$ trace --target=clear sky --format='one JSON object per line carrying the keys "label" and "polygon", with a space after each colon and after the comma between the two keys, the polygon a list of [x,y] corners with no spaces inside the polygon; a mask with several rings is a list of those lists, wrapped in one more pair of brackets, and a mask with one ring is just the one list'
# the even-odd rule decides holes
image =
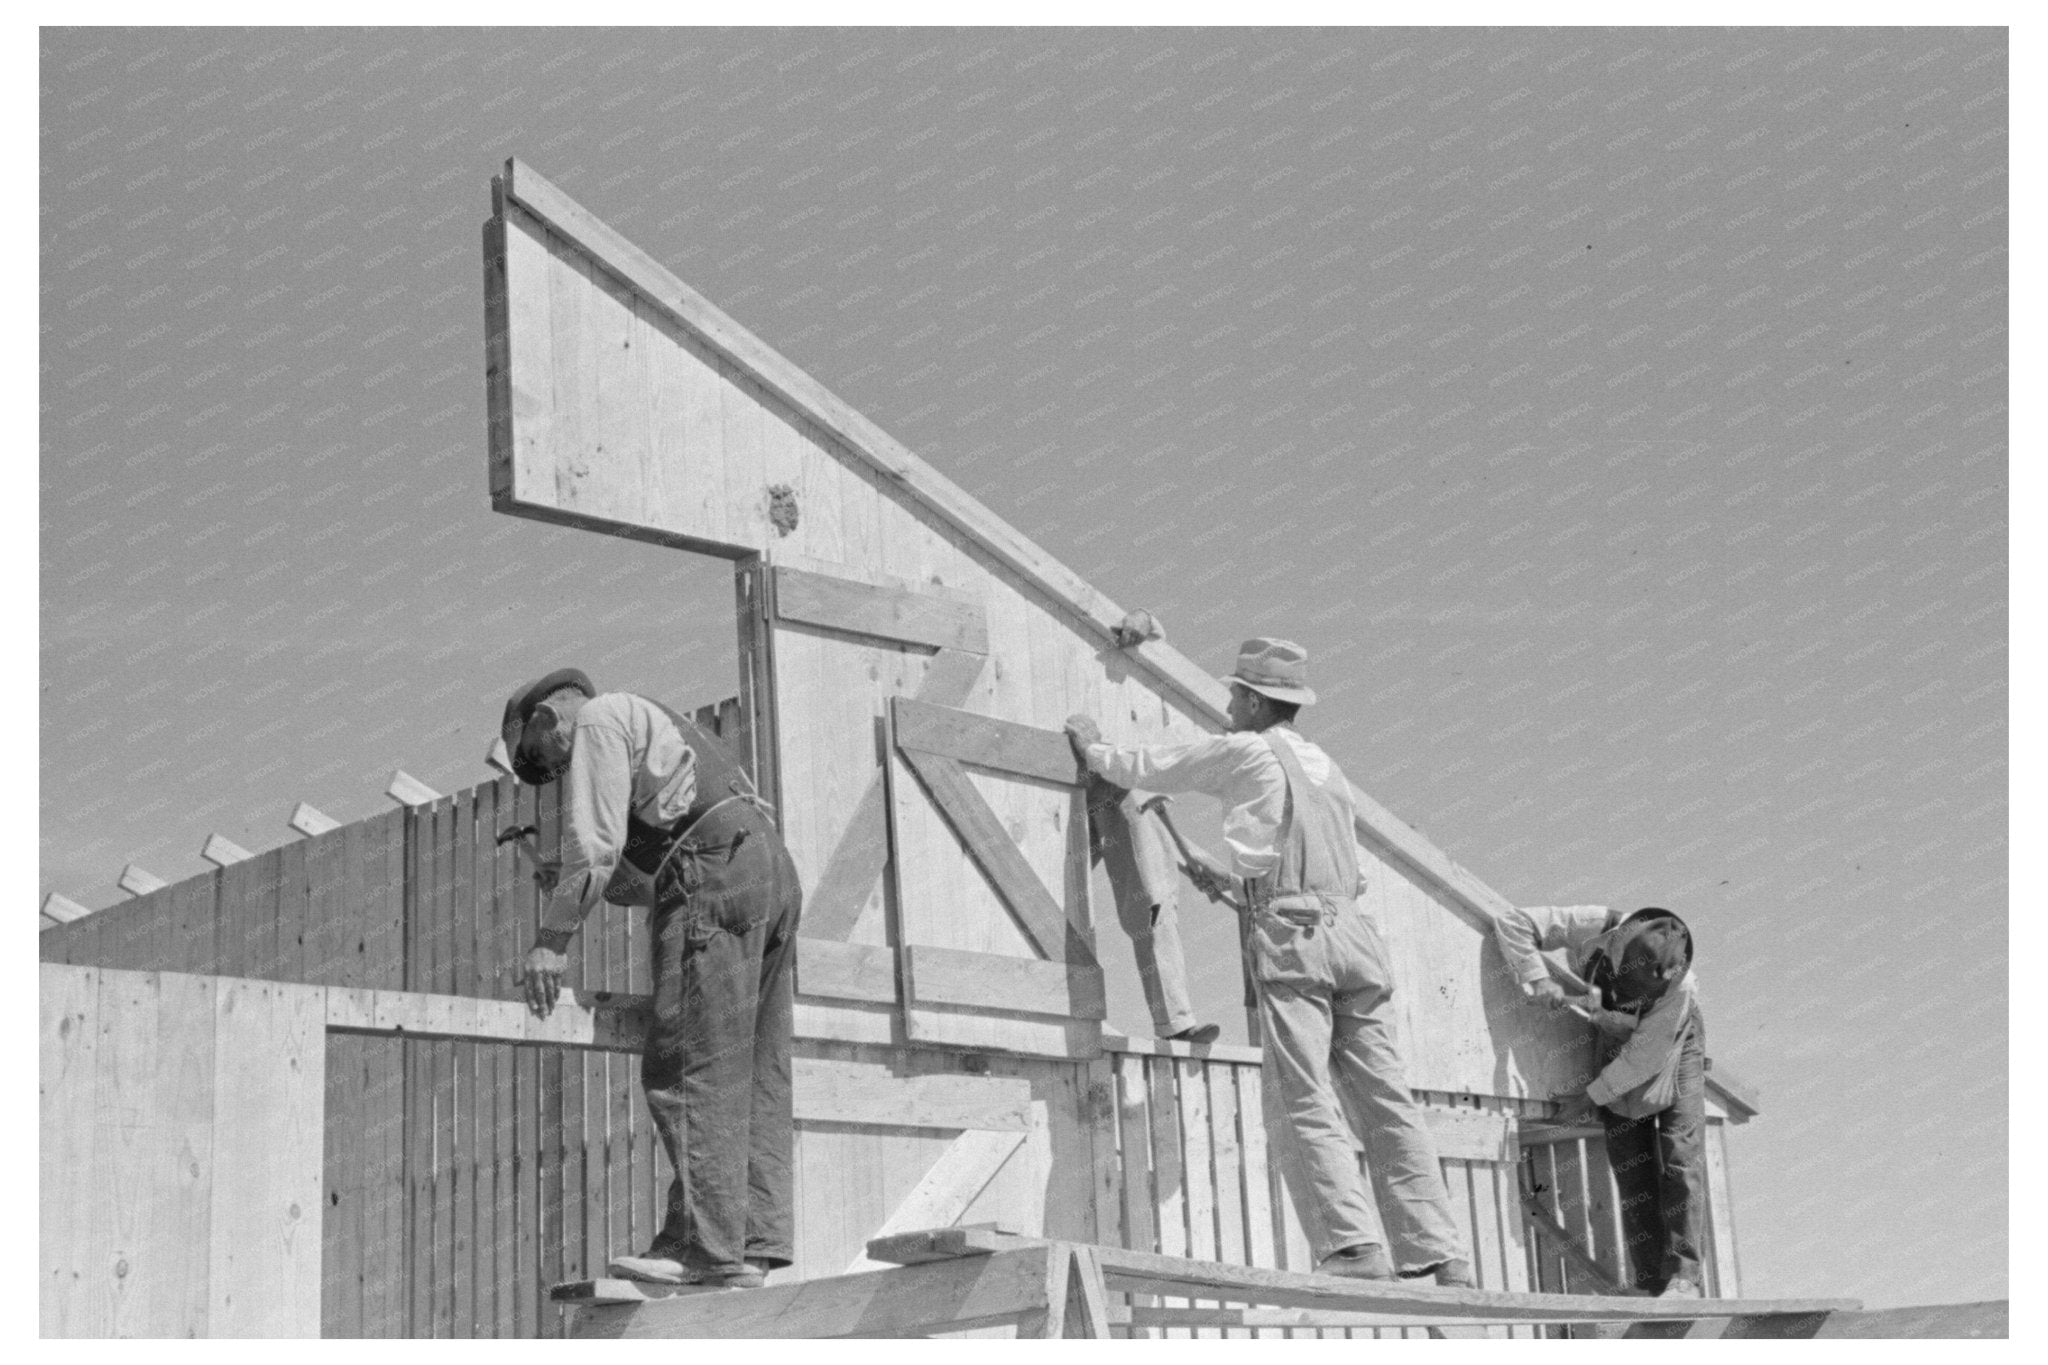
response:
{"label": "clear sky", "polygon": [[[735,655],[726,565],[491,514],[486,489],[480,238],[490,174],[516,153],[1114,599],[1156,611],[1179,648],[1221,672],[1248,633],[1304,642],[1323,701],[1304,720],[1362,786],[1513,901],[1670,905],[1694,925],[1715,1056],[1761,1088],[1765,1113],[1731,1141],[1745,1289],[1909,1304],[2007,1294],[2006,488],[2007,48],[2002,30],[1779,31],[43,32],[41,75],[40,888],[104,907],[127,860],[170,880],[198,873],[207,834],[270,848],[300,799],[344,820],[375,812],[394,767],[445,791],[475,782],[503,695],[518,679],[571,660],[613,685],[692,705],[732,693]],[[1198,995],[1219,1018],[1236,1015],[1231,937],[1191,906]],[[1115,1022],[1145,1031],[1128,965],[1112,950]]]}

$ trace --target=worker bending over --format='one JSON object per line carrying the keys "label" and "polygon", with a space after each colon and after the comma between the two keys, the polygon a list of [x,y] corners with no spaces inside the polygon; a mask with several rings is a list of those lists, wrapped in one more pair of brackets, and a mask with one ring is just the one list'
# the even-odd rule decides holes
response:
{"label": "worker bending over", "polygon": [[558,1000],[569,942],[598,900],[651,907],[653,1010],[642,1058],[642,1081],[652,1117],[673,1169],[664,1222],[644,1254],[612,1259],[612,1273],[646,1281],[740,1288],[759,1287],[769,1269],[790,1264],[793,1244],[791,1066],[792,974],[801,898],[799,879],[774,823],[743,768],[718,740],[683,716],[635,694],[597,692],[586,675],[572,669],[550,674],[510,697],[493,759],[534,787],[564,777],[562,859],[536,873],[549,898],[523,973],[529,1007],[544,1018]]}
{"label": "worker bending over", "polygon": [[[1621,1202],[1621,1215],[1635,1288],[1665,1297],[1701,1296],[1701,1220],[1706,1210],[1703,1155],[1705,1045],[1689,929],[1669,910],[1649,906],[1626,916],[1603,906],[1514,908],[1496,918],[1495,939],[1526,993],[1555,1009],[1572,1009],[1593,1021],[1601,1036],[1601,1070],[1580,1094],[1565,1096],[1561,1122],[1587,1122],[1597,1108]],[[1540,955],[1562,950],[1566,971]]]}
{"label": "worker bending over", "polygon": [[[1243,644],[1230,685],[1229,732],[1186,743],[1121,747],[1104,744],[1092,718],[1070,717],[1067,732],[1086,767],[1115,785],[1155,792],[1204,792],[1223,803],[1230,864],[1203,877],[1229,879],[1248,909],[1247,947],[1258,996],[1275,1147],[1282,1155],[1287,1182],[1321,1272],[1370,1279],[1434,1275],[1440,1284],[1472,1285],[1471,1261],[1453,1218],[1430,1129],[1407,1087],[1394,1039],[1393,982],[1380,926],[1357,898],[1364,887],[1353,836],[1354,812],[1348,784],[1335,762],[1292,726],[1297,709],[1316,700],[1306,681],[1306,652],[1293,642],[1260,638]],[[1365,1122],[1363,1139],[1379,1206],[1361,1171],[1336,1087],[1345,1087]]]}

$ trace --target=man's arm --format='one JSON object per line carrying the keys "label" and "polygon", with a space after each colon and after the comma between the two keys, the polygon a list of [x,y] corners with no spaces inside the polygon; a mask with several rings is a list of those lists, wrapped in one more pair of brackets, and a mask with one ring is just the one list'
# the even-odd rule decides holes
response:
{"label": "man's arm", "polygon": [[1573,906],[1569,907],[1512,907],[1495,918],[1495,940],[1523,992],[1542,1001],[1555,1010],[1568,1004],[1568,991],[1553,978],[1551,969],[1540,953],[1571,945],[1601,931],[1609,914],[1605,906]]}
{"label": "man's arm", "polygon": [[1241,762],[1240,745],[1228,735],[1214,735],[1174,744],[1115,746],[1094,739],[1078,749],[1089,770],[1119,786],[1153,792],[1220,791]]}
{"label": "man's arm", "polygon": [[562,861],[557,885],[547,904],[542,922],[547,929],[574,933],[597,902],[618,861],[625,839],[631,802],[630,752],[625,734],[609,725],[585,725],[578,727],[565,782],[563,801]]}
{"label": "man's arm", "polygon": [[577,727],[563,794],[563,859],[542,915],[542,925],[522,971],[529,1008],[544,1018],[558,1000],[569,944],[591,908],[599,901],[623,847],[631,798],[630,751],[624,734],[608,725],[585,725]]}
{"label": "man's arm", "polygon": [[1588,1099],[1601,1105],[1657,1076],[1668,1062],[1680,1031],[1690,1013],[1694,995],[1690,974],[1669,990],[1648,1013],[1641,1017],[1628,1041],[1587,1088]]}

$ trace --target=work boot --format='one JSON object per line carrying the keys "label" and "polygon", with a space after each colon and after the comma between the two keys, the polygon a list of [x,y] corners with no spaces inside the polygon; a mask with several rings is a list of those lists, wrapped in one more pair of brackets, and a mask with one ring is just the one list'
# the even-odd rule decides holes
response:
{"label": "work boot", "polygon": [[1214,1023],[1194,1025],[1166,1036],[1166,1040],[1206,1045],[1215,1042],[1220,1035],[1220,1026]]}
{"label": "work boot", "polygon": [[1342,1248],[1316,1265],[1316,1273],[1341,1277],[1371,1280],[1393,1280],[1397,1277],[1384,1245],[1369,1243]]}
{"label": "work boot", "polygon": [[626,1279],[649,1283],[679,1285],[687,1282],[685,1268],[680,1261],[667,1256],[657,1249],[651,1249],[642,1255],[617,1257],[610,1261],[608,1268],[612,1275]]}
{"label": "work boot", "polygon": [[1698,1299],[1703,1297],[1703,1290],[1695,1280],[1682,1276],[1672,1279],[1657,1297],[1662,1298],[1685,1298]]}
{"label": "work boot", "polygon": [[691,1269],[656,1248],[642,1255],[614,1258],[609,1264],[609,1271],[617,1277],[654,1284],[742,1289],[762,1287],[769,1267],[766,1263],[749,1259],[743,1269],[732,1271],[707,1271]]}

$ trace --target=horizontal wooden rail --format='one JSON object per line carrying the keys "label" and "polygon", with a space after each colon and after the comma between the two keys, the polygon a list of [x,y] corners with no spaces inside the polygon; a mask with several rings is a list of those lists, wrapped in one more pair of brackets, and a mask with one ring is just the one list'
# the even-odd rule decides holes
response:
{"label": "horizontal wooden rail", "polygon": [[[1831,1313],[1861,1309],[1860,1301],[1829,1299],[1800,1300],[1662,1299],[1500,1292],[1393,1282],[1376,1282],[1234,1265],[1100,1246],[1088,1247],[1110,1291],[1253,1305],[1265,1308],[1396,1315],[1445,1325],[1497,1320],[1524,1323],[1615,1322],[1662,1329],[1709,1320],[1727,1323],[1727,1336],[1811,1336]],[[867,1254],[874,1260],[906,1265],[1014,1252],[1032,1246],[1060,1244],[972,1226],[904,1234],[871,1242]]]}
{"label": "horizontal wooden rail", "polygon": [[956,649],[986,656],[989,650],[985,616],[980,604],[933,589],[875,586],[840,577],[779,566],[773,570],[775,583],[774,609],[778,620],[935,648]]}
{"label": "horizontal wooden rail", "polygon": [[1067,786],[1080,785],[1085,779],[1068,739],[1061,733],[900,696],[892,699],[896,741],[899,747],[942,756],[1010,774]]}

